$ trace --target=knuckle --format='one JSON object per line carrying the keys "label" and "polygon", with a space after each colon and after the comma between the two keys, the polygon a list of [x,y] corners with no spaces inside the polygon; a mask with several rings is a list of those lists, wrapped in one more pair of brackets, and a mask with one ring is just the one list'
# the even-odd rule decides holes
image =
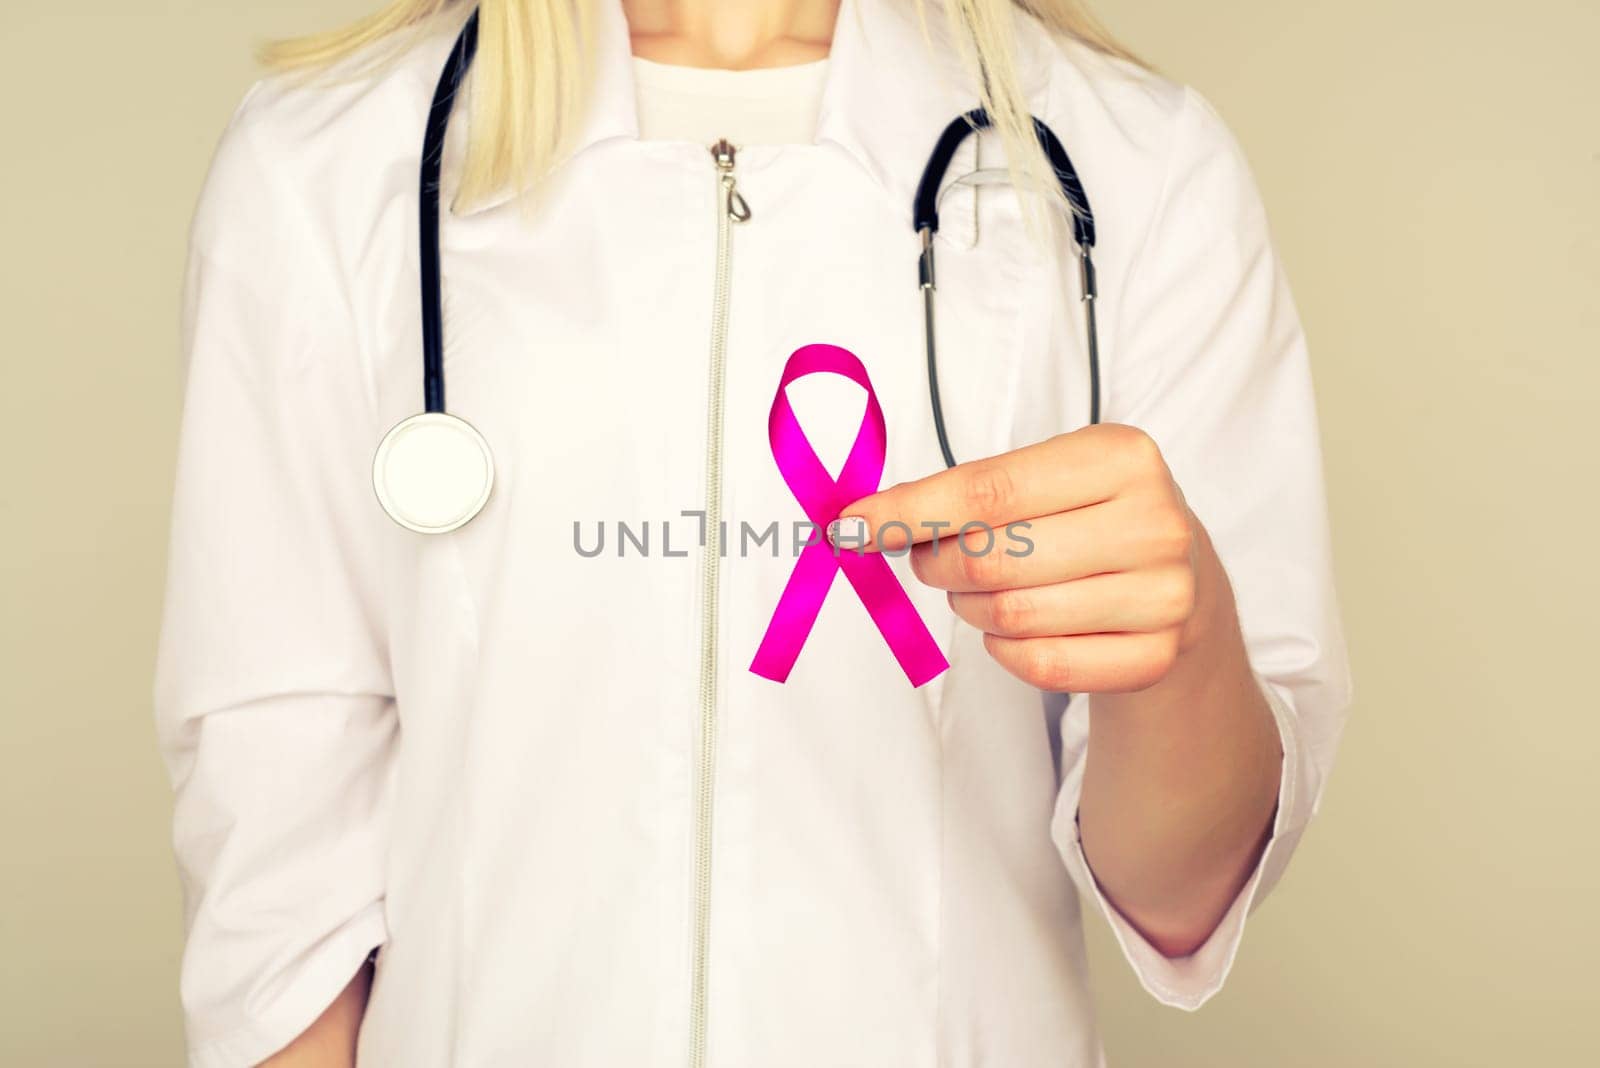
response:
{"label": "knuckle", "polygon": [[1168,487],[1172,481],[1165,458],[1157,442],[1146,432],[1136,427],[1125,426],[1116,443],[1115,454],[1119,459],[1124,472],[1124,476],[1130,487]]}
{"label": "knuckle", "polygon": [[1179,642],[1180,634],[1176,627],[1163,632],[1154,657],[1155,666],[1159,673],[1158,677],[1164,677],[1175,666],[1179,653]]}
{"label": "knuckle", "polygon": [[1004,591],[993,595],[990,605],[990,615],[992,624],[999,633],[1012,635],[1024,633],[1029,630],[1036,616],[1036,609],[1030,596],[1021,591]]}
{"label": "knuckle", "polygon": [[932,585],[935,573],[932,553],[926,549],[925,545],[917,545],[908,554],[910,567],[914,576],[920,581]]}
{"label": "knuckle", "polygon": [[1068,661],[1058,642],[1042,638],[1017,639],[986,634],[983,639],[985,649],[1013,675],[1030,685],[1045,691],[1070,691],[1073,682]]}
{"label": "knuckle", "polygon": [[991,463],[978,465],[970,474],[964,488],[967,505],[979,516],[1005,514],[1015,497],[1015,480],[1004,465]]}
{"label": "knuckle", "polygon": [[1033,643],[1038,647],[1029,651],[1026,675],[1028,682],[1041,689],[1056,692],[1070,691],[1073,685],[1068,658],[1047,642],[1038,641]]}
{"label": "knuckle", "polygon": [[969,586],[979,589],[993,588],[1003,583],[1005,563],[1002,554],[993,551],[981,552],[971,552],[958,549],[961,577]]}
{"label": "knuckle", "polygon": [[1134,465],[1142,467],[1160,459],[1161,455],[1159,447],[1152,436],[1141,428],[1128,424],[1105,424],[1107,434],[1118,454]]}
{"label": "knuckle", "polygon": [[1132,458],[1143,468],[1164,466],[1161,450],[1153,437],[1140,428],[1129,426],[1125,437],[1125,447]]}
{"label": "knuckle", "polygon": [[1162,617],[1167,621],[1175,623],[1187,620],[1193,612],[1195,604],[1196,585],[1193,573],[1187,568],[1174,569],[1172,574],[1163,584],[1160,607]]}
{"label": "knuckle", "polygon": [[1134,674],[1136,688],[1142,689],[1157,683],[1166,677],[1176,663],[1179,651],[1178,630],[1174,628],[1154,635],[1145,654]]}
{"label": "knuckle", "polygon": [[1164,509],[1151,526],[1155,552],[1160,558],[1172,560],[1187,559],[1193,547],[1194,532],[1186,516],[1176,509]]}

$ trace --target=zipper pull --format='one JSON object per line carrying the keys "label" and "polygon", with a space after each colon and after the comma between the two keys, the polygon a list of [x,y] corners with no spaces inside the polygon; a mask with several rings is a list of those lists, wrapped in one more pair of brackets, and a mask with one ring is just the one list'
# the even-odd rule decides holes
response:
{"label": "zipper pull", "polygon": [[737,190],[734,171],[736,147],[725,139],[720,139],[709,148],[721,176],[720,180],[724,195],[724,204],[728,217],[735,222],[744,222],[750,220],[751,212],[742,194]]}

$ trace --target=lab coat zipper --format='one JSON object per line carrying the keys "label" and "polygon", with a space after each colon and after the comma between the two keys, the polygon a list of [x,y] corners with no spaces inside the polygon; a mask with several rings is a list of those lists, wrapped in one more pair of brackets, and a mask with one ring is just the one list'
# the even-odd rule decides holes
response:
{"label": "lab coat zipper", "polygon": [[704,563],[700,681],[700,714],[695,802],[695,865],[693,895],[693,953],[691,983],[689,1068],[705,1068],[707,1032],[707,973],[709,938],[713,799],[717,718],[718,604],[721,553],[723,410],[730,285],[732,224],[750,219],[749,207],[735,186],[735,147],[723,138],[709,148],[716,168],[718,204],[716,258],[710,350],[707,416]]}

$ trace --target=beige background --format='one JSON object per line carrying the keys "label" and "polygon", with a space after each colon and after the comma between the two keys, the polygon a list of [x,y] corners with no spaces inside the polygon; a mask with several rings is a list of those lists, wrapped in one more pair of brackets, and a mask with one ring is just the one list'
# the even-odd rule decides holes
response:
{"label": "beige background", "polygon": [[[1596,1062],[1600,951],[1595,638],[1600,327],[1600,5],[1591,0],[1345,0],[1100,0],[1104,17],[1136,50],[1214,99],[1252,156],[1312,342],[1357,703],[1323,811],[1285,881],[1256,917],[1227,990],[1197,1016],[1162,1009],[1139,993],[1098,926],[1093,937],[1112,1066],[1570,1065]],[[168,790],[154,745],[148,700],[176,422],[176,294],[188,214],[216,137],[252,73],[249,47],[263,36],[331,24],[377,0],[7,0],[0,15],[0,97],[3,101],[3,422],[0,782],[0,1063],[22,1067],[177,1065],[178,894],[167,842]]]}

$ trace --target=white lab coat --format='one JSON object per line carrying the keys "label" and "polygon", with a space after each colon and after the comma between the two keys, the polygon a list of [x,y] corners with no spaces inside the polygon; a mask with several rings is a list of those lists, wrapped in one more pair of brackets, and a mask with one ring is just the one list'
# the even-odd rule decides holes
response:
{"label": "white lab coat", "polygon": [[[952,667],[913,689],[847,583],[837,581],[786,685],[755,676],[748,666],[794,563],[792,524],[804,518],[770,456],[765,422],[782,365],[793,349],[818,340],[850,348],[867,365],[889,422],[886,485],[941,467],[929,412],[910,200],[937,131],[976,101],[947,49],[926,50],[907,3],[844,0],[814,145],[747,147],[734,173],[754,217],[731,232],[725,392],[707,399],[718,178],[705,145],[637,140],[626,27],[618,3],[600,2],[599,82],[573,155],[546,184],[531,223],[507,195],[443,220],[447,400],[494,448],[498,480],[483,514],[448,536],[418,536],[389,522],[369,485],[372,452],[386,428],[421,406],[415,173],[424,112],[462,11],[382,70],[321,87],[272,76],[251,87],[221,139],[193,221],[183,304],[184,404],[155,700],[160,739],[176,789],[174,832],[189,930],[181,981],[192,1065],[215,1068],[258,1062],[311,1023],[374,947],[383,946],[360,1042],[361,1063],[396,1068],[523,1066],[679,1068],[697,1045],[712,1068],[1056,1068],[1099,1064],[1079,911],[1109,923],[1145,987],[1167,1004],[1196,1008],[1224,982],[1252,907],[1277,880],[1317,806],[1351,693],[1332,577],[1310,368],[1301,328],[1244,155],[1222,120],[1196,91],[1028,28],[1018,62],[1033,107],[1067,143],[1097,212],[1105,420],[1139,425],[1155,438],[1230,574],[1252,663],[1276,713],[1285,755],[1275,830],[1260,866],[1215,934],[1192,958],[1165,960],[1098,895],[1075,832],[1092,699],[1043,695],[1006,674],[901,557],[892,563]],[[946,199],[938,265],[942,383],[954,449],[964,459],[997,453],[1084,425],[1088,383],[1075,259],[1029,243],[1014,192],[987,188]],[[723,404],[722,515],[730,526],[711,628],[697,518],[707,501],[708,405]],[[795,405],[823,453],[847,447],[862,412],[856,387],[808,380]],[[444,169],[448,205],[467,121],[458,107]],[[740,544],[777,521],[782,544]],[[697,957],[705,996],[691,1011]]]}

